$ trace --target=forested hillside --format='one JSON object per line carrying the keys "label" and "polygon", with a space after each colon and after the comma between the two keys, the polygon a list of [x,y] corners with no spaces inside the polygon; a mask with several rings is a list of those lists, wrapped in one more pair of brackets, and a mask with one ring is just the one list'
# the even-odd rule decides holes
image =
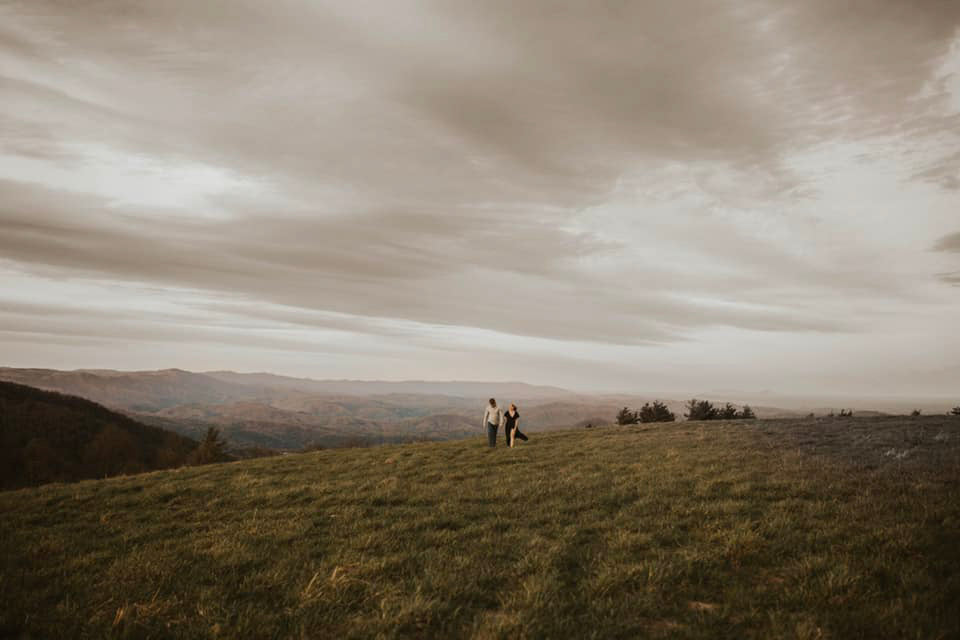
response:
{"label": "forested hillside", "polygon": [[71,481],[167,468],[182,465],[197,446],[195,441],[169,431],[145,425],[88,400],[9,382],[0,382],[0,488],[7,489],[36,485],[57,481]]}

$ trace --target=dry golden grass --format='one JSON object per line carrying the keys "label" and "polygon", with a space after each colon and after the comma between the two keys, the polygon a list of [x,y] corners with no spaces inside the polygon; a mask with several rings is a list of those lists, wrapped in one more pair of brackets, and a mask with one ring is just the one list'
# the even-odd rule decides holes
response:
{"label": "dry golden grass", "polygon": [[776,637],[805,638],[960,637],[960,418],[918,417],[668,424],[538,434],[519,448],[488,450],[481,433],[475,440],[321,452],[0,493],[0,636],[43,638],[100,637],[266,638],[461,637],[494,638]]}

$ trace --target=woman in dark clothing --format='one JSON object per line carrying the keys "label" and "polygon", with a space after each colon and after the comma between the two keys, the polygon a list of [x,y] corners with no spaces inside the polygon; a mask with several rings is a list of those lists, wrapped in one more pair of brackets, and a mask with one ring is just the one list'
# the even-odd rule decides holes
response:
{"label": "woman in dark clothing", "polygon": [[515,404],[511,403],[508,411],[504,413],[504,417],[505,433],[508,446],[513,448],[516,437],[524,441],[528,440],[527,436],[519,431],[519,423],[520,415]]}

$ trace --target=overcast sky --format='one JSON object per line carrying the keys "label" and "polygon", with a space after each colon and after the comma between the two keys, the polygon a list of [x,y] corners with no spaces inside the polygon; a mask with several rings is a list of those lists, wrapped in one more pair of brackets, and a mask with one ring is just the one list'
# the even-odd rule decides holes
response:
{"label": "overcast sky", "polygon": [[324,378],[522,380],[588,390],[728,389],[790,393],[960,394],[960,3],[953,0],[763,0],[656,2],[452,1],[168,0],[161,2],[0,0],[0,366],[264,371]]}

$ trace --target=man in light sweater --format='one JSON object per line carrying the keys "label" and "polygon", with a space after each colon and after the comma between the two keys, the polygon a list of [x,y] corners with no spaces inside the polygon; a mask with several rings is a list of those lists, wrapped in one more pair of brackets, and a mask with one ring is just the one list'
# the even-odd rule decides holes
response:
{"label": "man in light sweater", "polygon": [[490,398],[484,414],[483,422],[486,426],[487,430],[489,446],[495,448],[497,431],[502,422],[502,414],[498,407],[494,398]]}

